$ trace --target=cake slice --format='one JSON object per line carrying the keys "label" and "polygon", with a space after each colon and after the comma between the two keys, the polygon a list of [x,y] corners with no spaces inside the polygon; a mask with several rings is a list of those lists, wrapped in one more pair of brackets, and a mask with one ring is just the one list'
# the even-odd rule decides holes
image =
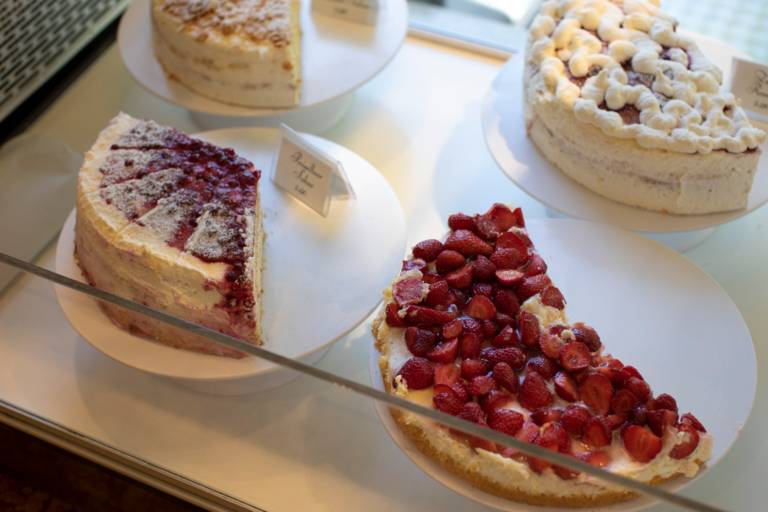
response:
{"label": "cake slice", "polygon": [[[450,232],[442,242],[435,239],[419,242],[386,293],[383,307],[373,326],[384,385],[391,394],[474,422],[642,482],[657,484],[681,475],[694,477],[710,457],[713,439],[692,413],[681,414],[672,395],[654,394],[638,370],[607,354],[595,329],[583,323],[572,323],[566,318],[564,296],[547,275],[547,266],[529,237],[521,211],[495,203],[486,214],[470,216],[459,213],[448,217]],[[538,505],[584,507],[613,503],[634,497],[630,491],[597,479],[449,429],[413,413],[391,409],[397,424],[422,452],[483,490],[509,499]]]}
{"label": "cake slice", "polygon": [[[93,147],[86,154],[78,179],[75,248],[78,264],[91,285],[142,304],[192,321],[257,345],[261,344],[260,329],[261,262],[263,237],[257,187],[261,172],[232,150],[218,147],[151,121],[139,120],[120,113],[100,134]],[[185,331],[107,303],[101,303],[103,310],[116,324],[135,333],[171,346],[216,355],[240,357],[244,354]]]}
{"label": "cake slice", "polygon": [[752,125],[732,93],[721,91],[722,75],[689,37],[677,33],[677,21],[662,11],[654,0],[573,2],[566,0],[545,1],[530,28],[525,60],[524,85],[527,133],[542,154],[565,174],[590,189],[612,200],[650,210],[679,214],[702,214],[742,209],[746,204],[766,134]]}
{"label": "cake slice", "polygon": [[299,20],[300,0],[152,0],[153,43],[157,58],[168,75],[201,95],[226,103],[257,108],[283,108],[296,106],[299,102],[301,86],[301,36]]}

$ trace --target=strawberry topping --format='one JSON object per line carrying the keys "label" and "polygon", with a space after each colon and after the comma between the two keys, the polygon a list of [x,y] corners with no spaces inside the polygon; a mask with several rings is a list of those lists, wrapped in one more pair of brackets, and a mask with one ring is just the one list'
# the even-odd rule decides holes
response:
{"label": "strawberry topping", "polygon": [[429,239],[418,243],[413,247],[412,252],[414,258],[419,258],[427,262],[431,262],[435,260],[440,252],[442,251],[443,245],[441,242],[435,239]]}
{"label": "strawberry topping", "polygon": [[662,439],[645,427],[634,425],[628,425],[622,432],[622,438],[625,448],[632,459],[644,463],[653,460],[662,448]]}
{"label": "strawberry topping", "polygon": [[426,359],[418,357],[413,357],[407,361],[400,370],[398,374],[402,377],[409,389],[414,390],[424,389],[432,386],[434,379],[434,369],[431,363]]}

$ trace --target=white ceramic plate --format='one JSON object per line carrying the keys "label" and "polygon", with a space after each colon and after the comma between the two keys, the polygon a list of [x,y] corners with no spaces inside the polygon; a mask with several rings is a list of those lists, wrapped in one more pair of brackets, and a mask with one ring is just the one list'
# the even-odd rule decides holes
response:
{"label": "white ceramic plate", "polygon": [[[357,196],[357,200],[333,200],[328,218],[323,218],[277,188],[268,176],[273,154],[279,140],[279,131],[264,128],[219,130],[195,135],[214,144],[233,148],[263,171],[259,187],[266,235],[263,307],[263,330],[266,348],[290,357],[307,360],[354,328],[375,309],[391,276],[391,268],[399,268],[405,248],[406,235],[404,216],[396,196],[384,178],[368,162],[349,150],[319,137],[309,136],[312,142],[342,162]],[[235,359],[201,354],[169,347],[134,336],[114,326],[91,298],[69,289],[56,286],[57,297],[67,318],[82,337],[103,353],[131,367],[161,376],[189,381],[212,381],[258,376],[280,368],[254,357]],[[84,281],[73,257],[73,244],[75,215],[73,211],[62,231],[57,247],[56,268],[60,274]]]}
{"label": "white ceramic plate", "polygon": [[[506,175],[527,193],[550,208],[570,217],[611,223],[631,230],[658,233],[671,233],[707,229],[737,219],[753,211],[768,202],[768,157],[763,156],[760,160],[746,209],[740,211],[703,215],[673,215],[644,210],[610,200],[584,187],[554,167],[537,149],[526,135],[523,113],[523,77],[524,56],[520,54],[512,57],[501,69],[484,101],[482,119],[485,140],[494,158]],[[728,84],[732,57],[744,55],[733,48],[713,39],[697,35],[695,39],[705,54],[724,71],[724,83]],[[768,153],[768,146],[763,144],[762,150]]]}
{"label": "white ceramic plate", "polygon": [[[299,109],[316,105],[339,97],[356,89],[377,75],[396,54],[403,42],[407,31],[408,10],[405,0],[383,0],[376,26],[355,23],[310,11],[310,1],[301,1],[302,53],[302,88]],[[231,105],[201,96],[178,82],[167,78],[155,56],[152,45],[152,25],[149,0],[133,0],[119,23],[118,44],[122,60],[130,73],[138,83],[154,94],[172,103],[192,111],[225,116],[242,117],[272,116],[295,109],[260,109]]]}
{"label": "white ceramic plate", "polygon": [[[685,257],[653,241],[621,229],[589,222],[563,219],[530,219],[528,225],[533,241],[549,266],[549,273],[568,301],[567,311],[570,321],[584,321],[596,327],[608,352],[639,369],[657,394],[667,392],[675,397],[683,412],[692,411],[714,436],[715,442],[709,468],[715,465],[731,447],[749,416],[755,395],[757,375],[755,354],[750,333],[737,307],[719,285]],[[394,423],[387,407],[377,403],[377,411],[391,437],[413,462],[432,477],[456,492],[482,503],[506,511],[542,511],[556,509],[528,506],[505,500],[476,489],[421,453]],[[600,510],[643,510],[655,502],[645,497]],[[374,388],[383,389],[376,350],[372,345],[369,364]],[[664,487],[677,491],[692,480],[677,479]]]}

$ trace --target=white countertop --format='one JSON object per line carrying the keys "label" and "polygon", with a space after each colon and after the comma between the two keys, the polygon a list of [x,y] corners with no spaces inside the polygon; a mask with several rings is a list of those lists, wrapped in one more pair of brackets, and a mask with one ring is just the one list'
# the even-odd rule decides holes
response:
{"label": "white countertop", "polygon": [[[198,394],[122,366],[95,351],[71,330],[57,304],[51,284],[25,276],[0,299],[0,398],[77,431],[269,511],[318,510],[351,511],[419,510],[423,511],[480,510],[484,508],[449,491],[417,469],[389,439],[368,401],[304,376],[275,391],[241,397],[217,397]],[[509,182],[490,157],[481,134],[480,104],[501,62],[410,38],[387,70],[357,92],[349,114],[324,136],[348,147],[369,160],[387,178],[399,196],[409,224],[409,243],[441,231],[445,217],[456,211],[483,212],[493,200],[520,204],[529,218],[547,215],[544,209]],[[100,58],[30,130],[35,133],[58,137],[80,152],[88,148],[99,130],[119,109],[195,132],[187,113],[150,96],[131,81],[113,48]],[[765,225],[768,209],[763,209],[722,228],[688,255],[723,285],[742,312],[755,339],[759,370],[768,370],[768,352],[764,346],[768,325],[765,262],[768,256]],[[684,494],[734,510],[759,510],[768,499],[768,488],[758,485],[768,468],[768,392],[758,389],[754,410],[741,438],[715,468],[687,488]],[[319,365],[367,384],[368,323],[337,343]],[[40,260],[52,268],[53,254],[51,249]],[[700,382],[701,392],[720,383]],[[727,340],[723,340],[723,355],[727,357]]]}

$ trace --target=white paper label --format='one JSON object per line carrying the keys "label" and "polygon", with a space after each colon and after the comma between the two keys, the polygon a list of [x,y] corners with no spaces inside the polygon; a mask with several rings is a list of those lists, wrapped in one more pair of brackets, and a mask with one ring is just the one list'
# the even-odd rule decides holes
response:
{"label": "white paper label", "polygon": [[274,160],[272,178],[274,183],[323,216],[327,216],[332,198],[354,198],[354,193],[341,163],[311,143],[306,137],[283,124],[281,128],[282,136],[277,154]]}
{"label": "white paper label", "polygon": [[732,74],[731,91],[736,97],[740,99],[742,108],[757,119],[768,122],[768,66],[763,65],[750,61],[734,57],[732,65]]}
{"label": "white paper label", "polygon": [[376,23],[380,6],[378,0],[312,0],[312,10],[352,21],[372,25]]}

